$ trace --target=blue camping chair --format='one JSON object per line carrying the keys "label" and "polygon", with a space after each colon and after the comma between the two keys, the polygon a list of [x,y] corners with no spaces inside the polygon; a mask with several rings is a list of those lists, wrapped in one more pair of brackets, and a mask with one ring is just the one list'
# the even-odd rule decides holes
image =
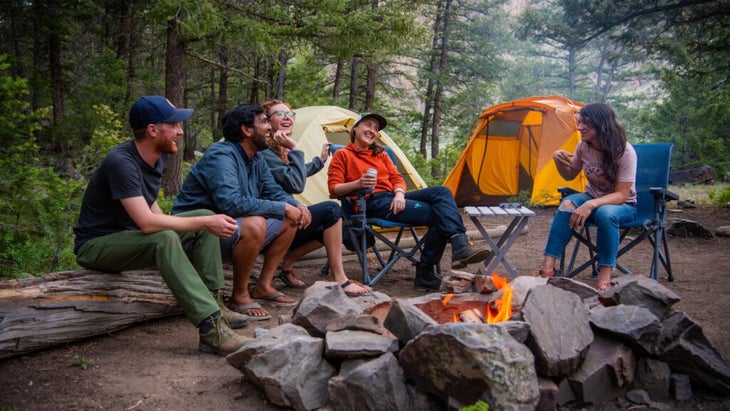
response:
{"label": "blue camping chair", "polygon": [[[630,223],[620,227],[620,237],[619,248],[617,256],[617,269],[626,274],[631,272],[620,264],[618,258],[645,240],[649,241],[653,250],[650,278],[657,280],[659,261],[667,273],[669,282],[674,280],[671,264],[664,218],[667,201],[678,200],[679,196],[667,189],[668,186],[672,143],[634,144],[637,157],[637,174],[636,179],[637,201],[637,218]],[[591,266],[593,277],[598,275],[596,247],[591,234],[591,227],[595,228],[594,224],[587,224],[580,231],[573,230],[573,235],[576,239],[567,268],[565,268],[565,251],[560,264],[560,270],[567,277],[573,277]],[[584,245],[588,248],[589,260],[574,268],[579,248]],[[632,229],[638,229],[642,232],[637,237],[622,245],[627,236]],[[577,191],[567,188],[557,189],[564,197]]]}
{"label": "blue camping chair", "polygon": [[[419,236],[415,226],[377,218],[370,218],[366,217],[367,197],[369,190],[358,190],[339,198],[343,211],[343,240],[345,247],[356,253],[363,272],[363,283],[370,286],[378,282],[400,259],[405,258],[415,264],[420,261],[414,256],[422,247],[425,238]],[[369,269],[368,251],[374,252],[380,266],[379,270],[371,277]],[[407,249],[403,248],[400,243],[407,229],[416,241],[414,245]],[[386,259],[376,244],[376,239],[385,244],[390,250]],[[396,166],[398,165],[397,158],[389,147],[384,148]],[[382,233],[386,231],[397,231],[396,238],[392,240]],[[330,149],[332,153],[345,146],[332,144]],[[329,268],[327,263],[322,269],[323,274],[327,272]]]}

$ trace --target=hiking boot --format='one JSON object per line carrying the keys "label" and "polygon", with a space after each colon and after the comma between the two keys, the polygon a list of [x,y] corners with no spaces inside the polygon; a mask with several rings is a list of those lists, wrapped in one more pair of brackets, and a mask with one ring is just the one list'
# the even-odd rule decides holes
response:
{"label": "hiking boot", "polygon": [[457,269],[466,267],[467,264],[478,263],[484,261],[489,255],[489,250],[482,248],[476,248],[470,245],[466,236],[463,232],[455,235],[451,238],[452,250],[452,268]]}
{"label": "hiking boot", "polygon": [[438,274],[435,269],[435,265],[422,263],[416,263],[416,275],[414,283],[414,287],[438,291],[441,285],[441,278]]}
{"label": "hiking boot", "polygon": [[247,326],[250,320],[249,316],[229,309],[225,304],[222,296],[220,291],[211,291],[211,293],[216,300],[222,315],[231,328],[236,329],[243,328]]}
{"label": "hiking boot", "polygon": [[248,337],[240,335],[233,331],[226,322],[220,311],[202,322],[199,326],[199,349],[204,352],[213,353],[224,356],[235,352],[252,339]]}

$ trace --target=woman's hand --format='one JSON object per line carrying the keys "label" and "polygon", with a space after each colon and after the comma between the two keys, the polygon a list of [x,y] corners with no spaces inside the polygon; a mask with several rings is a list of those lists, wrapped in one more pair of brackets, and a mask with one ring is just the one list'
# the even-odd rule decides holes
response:
{"label": "woman's hand", "polygon": [[397,191],[395,194],[390,206],[390,210],[395,216],[404,210],[406,205],[405,196],[402,191]]}
{"label": "woman's hand", "polygon": [[275,141],[285,147],[291,150],[296,150],[298,147],[297,142],[292,139],[287,133],[281,130],[277,130],[272,136]]}
{"label": "woman's hand", "polygon": [[323,164],[325,163],[330,154],[330,143],[325,143],[323,146],[323,148],[320,155],[320,159],[321,159]]}
{"label": "woman's hand", "polygon": [[572,154],[564,150],[559,150],[555,152],[554,151],[553,158],[554,160],[558,166],[569,167],[570,167],[571,161],[571,160],[573,156]]}
{"label": "woman's hand", "polygon": [[363,189],[373,189],[375,186],[377,182],[377,176],[366,173],[364,174],[363,174],[359,180],[360,186]]}
{"label": "woman's hand", "polygon": [[598,208],[593,201],[587,201],[577,208],[575,210],[572,214],[569,223],[570,228],[577,230],[581,229],[584,226],[587,219],[595,208]]}

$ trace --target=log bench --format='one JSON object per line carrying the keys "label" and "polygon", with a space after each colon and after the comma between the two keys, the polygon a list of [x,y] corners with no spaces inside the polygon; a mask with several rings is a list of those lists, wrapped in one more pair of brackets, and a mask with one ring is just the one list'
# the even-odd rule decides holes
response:
{"label": "log bench", "polygon": [[0,282],[0,358],[15,356],[118,330],[142,321],[182,314],[181,309],[157,270],[141,270],[118,273],[105,273],[84,269],[71,271],[50,273],[43,276]]}

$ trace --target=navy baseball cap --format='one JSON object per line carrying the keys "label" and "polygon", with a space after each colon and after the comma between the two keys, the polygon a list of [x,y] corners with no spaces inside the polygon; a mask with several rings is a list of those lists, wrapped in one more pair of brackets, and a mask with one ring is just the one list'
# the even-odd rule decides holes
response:
{"label": "navy baseball cap", "polygon": [[130,124],[133,130],[144,129],[150,124],[155,124],[163,122],[170,123],[175,123],[187,120],[192,116],[193,109],[181,108],[177,108],[166,98],[162,96],[144,96],[137,100],[132,106],[129,113],[129,118]]}
{"label": "navy baseball cap", "polygon": [[382,116],[378,114],[372,113],[362,113],[356,121],[353,126],[353,128],[357,126],[361,121],[367,118],[371,118],[376,120],[379,124],[379,130],[382,130],[386,128],[387,124],[387,120]]}

